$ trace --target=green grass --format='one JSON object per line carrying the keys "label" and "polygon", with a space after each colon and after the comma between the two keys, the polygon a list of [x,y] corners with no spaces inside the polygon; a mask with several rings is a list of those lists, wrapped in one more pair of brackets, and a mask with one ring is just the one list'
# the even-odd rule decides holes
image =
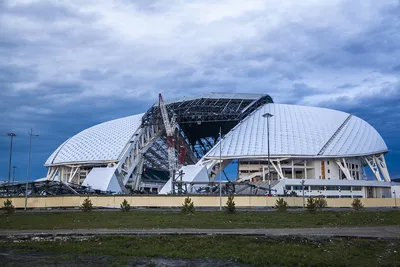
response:
{"label": "green grass", "polygon": [[204,228],[271,228],[304,227],[345,226],[371,226],[400,225],[400,211],[396,211],[374,212],[370,211],[358,212],[336,212],[332,211],[320,212],[313,214],[306,212],[238,212],[234,214],[229,214],[221,212],[197,212],[193,215],[185,215],[178,212],[115,212],[63,212],[30,214],[18,213],[12,215],[8,217],[4,215],[0,215],[0,229],[65,229],[88,228]]}
{"label": "green grass", "polygon": [[62,257],[57,260],[59,262],[64,260],[77,259],[90,256],[105,257],[111,257],[111,262],[123,266],[136,257],[148,257],[152,258],[163,257],[188,259],[193,258],[207,258],[229,260],[256,266],[400,266],[400,260],[399,253],[400,241],[392,240],[341,239],[337,238],[329,239],[312,239],[297,237],[244,237],[222,236],[154,236],[140,237],[130,236],[126,237],[120,236],[98,238],[82,241],[29,241],[18,243],[0,241],[0,251],[14,250],[18,255],[26,253],[36,254],[42,257]]}

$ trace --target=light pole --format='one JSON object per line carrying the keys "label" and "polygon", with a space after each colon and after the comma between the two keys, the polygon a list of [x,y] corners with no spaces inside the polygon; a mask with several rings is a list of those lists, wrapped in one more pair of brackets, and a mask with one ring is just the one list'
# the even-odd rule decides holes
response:
{"label": "light pole", "polygon": [[12,167],[13,169],[13,184],[15,181],[15,169],[18,167],[14,166]]}
{"label": "light pole", "polygon": [[17,136],[16,135],[15,133],[9,133],[7,134],[10,138],[10,153],[9,158],[8,175],[8,184],[10,184],[11,169],[12,159],[12,151],[13,141],[13,137]]}
{"label": "light pole", "polygon": [[304,199],[305,201],[304,196],[304,186],[305,180],[303,180],[301,181],[302,189],[302,195],[303,203],[303,207],[305,207],[305,203]]}
{"label": "light pole", "polygon": [[395,209],[397,207],[397,203],[395,202],[397,202],[396,197],[396,191],[393,191],[394,199],[395,205]]}
{"label": "light pole", "polygon": [[270,151],[269,134],[269,117],[270,119],[273,115],[269,113],[266,113],[262,115],[265,118],[267,118],[267,141],[268,159],[268,179],[269,195],[271,195],[271,188],[270,171]]}
{"label": "light pole", "polygon": [[219,148],[220,148],[219,152],[220,152],[219,158],[220,162],[219,167],[220,176],[219,187],[220,205],[220,211],[222,211],[222,159],[222,139],[221,126],[220,128],[219,135],[220,141]]}
{"label": "light pole", "polygon": [[30,138],[29,146],[28,161],[27,175],[26,180],[25,197],[25,208],[23,209],[27,210],[27,206],[28,188],[28,184],[30,172],[30,161],[31,155],[32,141],[32,137],[36,136],[34,137],[40,136],[36,134],[35,135],[32,128],[31,131],[28,133]]}

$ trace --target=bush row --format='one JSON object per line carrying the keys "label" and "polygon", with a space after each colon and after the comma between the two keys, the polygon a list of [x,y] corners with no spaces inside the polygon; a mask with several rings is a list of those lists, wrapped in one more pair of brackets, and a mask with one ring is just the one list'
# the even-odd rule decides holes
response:
{"label": "bush row", "polygon": [[[325,198],[319,197],[315,198],[311,197],[308,197],[305,207],[309,212],[315,212],[322,209],[327,207],[327,202]],[[194,214],[195,210],[194,202],[192,201],[190,197],[186,197],[183,204],[181,208],[181,212],[185,214]],[[230,213],[236,213],[236,208],[233,195],[230,195],[224,207],[225,212]],[[282,198],[277,198],[275,206],[276,210],[282,212],[287,211],[288,207],[288,203]],[[81,204],[80,209],[84,212],[89,212],[93,209],[93,205],[90,199],[86,198]],[[7,215],[14,213],[15,209],[13,205],[11,200],[7,199],[4,203],[3,209]],[[352,206],[354,210],[358,211],[362,209],[363,205],[360,199],[357,198],[352,201]],[[123,212],[130,212],[131,207],[127,200],[125,199],[120,205],[120,210]]]}

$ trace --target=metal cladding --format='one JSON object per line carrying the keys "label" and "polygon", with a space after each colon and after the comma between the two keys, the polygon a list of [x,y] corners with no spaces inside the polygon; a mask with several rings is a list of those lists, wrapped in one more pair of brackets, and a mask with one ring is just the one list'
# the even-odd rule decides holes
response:
{"label": "metal cladding", "polygon": [[387,152],[388,148],[379,133],[370,125],[362,119],[344,112],[323,108],[270,103],[263,106],[238,124],[235,128],[224,137],[222,141],[215,146],[206,154],[205,158],[219,158],[221,146],[221,156],[226,158],[255,157],[265,157],[267,153],[267,122],[262,114],[269,113],[274,114],[270,119],[270,148],[272,157],[288,156],[293,157],[328,157],[363,156]]}
{"label": "metal cladding", "polygon": [[55,150],[45,163],[45,166],[67,163],[84,162],[82,163],[93,162],[100,162],[117,161],[127,144],[141,124],[143,113],[136,115],[122,118],[102,123],[89,128],[77,134],[66,141]]}

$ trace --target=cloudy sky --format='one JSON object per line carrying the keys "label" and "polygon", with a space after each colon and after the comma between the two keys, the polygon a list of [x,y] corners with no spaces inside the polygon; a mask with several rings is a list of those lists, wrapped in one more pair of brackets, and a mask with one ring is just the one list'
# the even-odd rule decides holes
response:
{"label": "cloudy sky", "polygon": [[13,165],[17,166],[17,179],[22,180],[26,177],[28,142],[28,132],[31,127],[39,136],[33,142],[32,178],[44,177],[46,170],[42,165],[55,148],[73,134],[100,122],[145,111],[148,106],[156,101],[159,91],[168,99],[205,92],[249,92],[270,94],[276,103],[289,103],[333,108],[349,112],[366,120],[380,132],[390,149],[386,159],[392,176],[400,177],[400,2],[396,0],[328,0],[286,0],[218,0],[187,1],[125,0],[101,1],[91,0],[0,0],[0,134],[0,181],[7,178],[9,143],[6,133],[12,131],[16,133]]}

